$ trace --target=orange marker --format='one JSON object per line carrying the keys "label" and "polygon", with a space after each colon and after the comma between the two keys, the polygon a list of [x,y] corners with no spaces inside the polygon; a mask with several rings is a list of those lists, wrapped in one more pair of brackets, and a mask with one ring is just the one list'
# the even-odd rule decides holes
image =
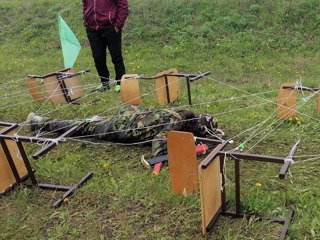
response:
{"label": "orange marker", "polygon": [[162,162],[158,162],[160,163],[157,163],[154,165],[153,174],[158,175],[160,173],[161,165],[162,167]]}
{"label": "orange marker", "polygon": [[208,152],[208,146],[205,144],[199,144],[201,145],[197,145],[196,148],[196,154],[205,154],[206,152],[207,150]]}

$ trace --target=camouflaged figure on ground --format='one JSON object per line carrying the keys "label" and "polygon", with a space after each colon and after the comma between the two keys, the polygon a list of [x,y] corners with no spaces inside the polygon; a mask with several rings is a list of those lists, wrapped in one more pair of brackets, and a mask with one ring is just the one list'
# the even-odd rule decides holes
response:
{"label": "camouflaged figure on ground", "polygon": [[97,138],[101,140],[113,142],[126,143],[152,142],[152,155],[155,156],[161,155],[166,153],[166,138],[168,131],[172,130],[192,132],[195,136],[202,137],[214,136],[217,132],[218,122],[213,116],[206,114],[198,115],[188,110],[149,109],[143,106],[131,105],[123,105],[117,112],[115,116],[106,119],[96,116],[86,121],[68,120],[55,120],[49,121],[39,116],[29,115],[28,119],[32,130],[63,133],[76,125],[80,125],[74,136],[85,136]]}

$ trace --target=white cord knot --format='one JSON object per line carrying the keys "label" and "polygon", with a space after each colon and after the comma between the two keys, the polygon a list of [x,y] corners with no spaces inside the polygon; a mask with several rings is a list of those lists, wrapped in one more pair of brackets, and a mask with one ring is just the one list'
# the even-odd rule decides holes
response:
{"label": "white cord knot", "polygon": [[73,95],[74,94],[73,89],[73,88],[72,86],[69,90],[68,95],[69,96]]}
{"label": "white cord knot", "polygon": [[59,144],[59,140],[57,139],[51,139],[51,142],[56,144],[57,146]]}
{"label": "white cord knot", "polygon": [[288,162],[291,164],[294,164],[295,163],[293,159],[291,158],[285,158],[284,161],[285,163]]}
{"label": "white cord knot", "polygon": [[19,141],[18,136],[16,133],[12,135],[14,136],[13,137],[12,140],[16,142],[18,142]]}

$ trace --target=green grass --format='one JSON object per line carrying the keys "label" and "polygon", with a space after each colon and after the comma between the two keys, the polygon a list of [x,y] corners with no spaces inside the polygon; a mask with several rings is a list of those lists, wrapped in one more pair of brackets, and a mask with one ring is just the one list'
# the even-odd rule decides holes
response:
{"label": "green grass", "polygon": [[[282,123],[273,116],[269,118],[277,106],[264,100],[275,101],[280,84],[301,79],[304,86],[319,87],[320,37],[319,1],[315,0],[284,1],[228,0],[213,1],[179,0],[173,1],[129,0],[130,14],[123,36],[123,50],[128,73],[151,76],[163,70],[173,67],[184,73],[212,71],[211,75],[192,84],[192,99],[195,107],[186,107],[200,113],[207,112],[217,116],[220,126],[226,133],[226,138],[232,137],[267,119],[261,130],[273,123],[272,128],[262,132],[246,144],[246,150],[254,147],[250,152],[284,157],[296,141],[301,138],[297,155],[319,155],[319,116],[315,114],[316,105],[314,100],[304,104],[299,110],[299,116],[304,122],[299,126],[288,122]],[[141,155],[150,152],[150,147],[102,145],[72,141],[61,144],[39,161],[31,160],[39,181],[65,184],[77,182],[87,171],[93,171],[95,176],[72,197],[67,205],[53,210],[49,205],[61,194],[20,187],[0,199],[0,239],[178,239],[202,239],[199,194],[186,197],[176,196],[171,191],[168,169],[163,167],[160,175],[155,176],[141,166],[139,160]],[[42,0],[36,1],[0,0],[0,54],[1,88],[0,121],[23,122],[31,110],[56,118],[84,118],[101,113],[105,116],[112,115],[121,103],[120,95],[110,92],[87,96],[79,106],[72,105],[56,106],[49,103],[43,106],[34,102],[26,88],[25,77],[29,74],[43,74],[63,68],[57,25],[57,16],[59,12],[80,39],[82,49],[75,66],[76,70],[91,69],[91,73],[79,78],[83,85],[99,83],[82,23],[81,1]],[[274,216],[286,216],[289,206],[294,206],[296,212],[288,234],[288,239],[320,239],[320,207],[318,186],[320,161],[315,161],[292,165],[293,179],[278,180],[279,165],[251,162],[241,162],[241,191],[243,210]],[[277,239],[280,229],[279,225],[264,221],[225,218],[221,217],[206,238],[211,239]],[[227,159],[227,192],[230,210],[234,207],[233,161]],[[185,82],[181,81],[182,97],[171,106],[188,105]],[[152,93],[143,99],[146,106],[159,108]],[[250,136],[253,131],[243,133],[230,148],[236,147]],[[153,89],[153,82],[141,82],[142,93],[146,94]],[[35,144],[25,144],[29,157],[40,147]],[[304,94],[299,93],[299,101],[303,103]],[[265,92],[258,97],[251,94]],[[24,134],[30,133],[24,129],[20,132]],[[262,187],[256,187],[255,183],[261,183]]]}

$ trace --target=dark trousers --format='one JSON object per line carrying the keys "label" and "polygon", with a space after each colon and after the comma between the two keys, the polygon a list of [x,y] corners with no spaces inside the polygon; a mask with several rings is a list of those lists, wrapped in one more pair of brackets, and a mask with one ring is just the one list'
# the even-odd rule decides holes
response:
{"label": "dark trousers", "polygon": [[100,77],[101,77],[101,81],[103,85],[109,85],[109,78],[110,74],[107,65],[107,48],[109,50],[116,75],[115,79],[120,81],[116,83],[120,85],[121,76],[125,74],[125,67],[122,54],[121,39],[122,39],[121,34],[121,30],[117,33],[113,27],[100,30],[93,30],[86,27],[87,36],[91,47],[92,55],[94,60],[95,66]]}

